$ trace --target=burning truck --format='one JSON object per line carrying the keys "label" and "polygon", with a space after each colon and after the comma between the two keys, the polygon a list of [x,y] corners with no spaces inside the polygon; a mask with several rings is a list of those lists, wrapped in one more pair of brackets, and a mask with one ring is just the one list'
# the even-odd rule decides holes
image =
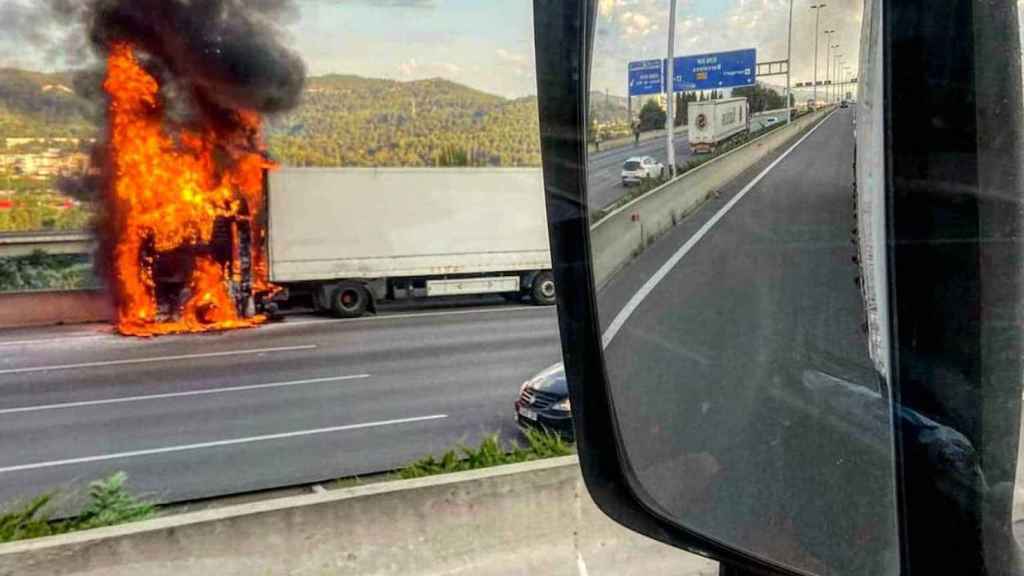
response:
{"label": "burning truck", "polygon": [[95,0],[88,3],[93,42],[100,47],[106,63],[102,84],[106,100],[106,135],[101,148],[103,212],[98,235],[115,305],[117,329],[123,334],[144,336],[241,328],[261,324],[280,298],[300,294],[317,309],[342,317],[357,317],[384,300],[491,293],[548,306],[555,301],[541,170],[537,169],[420,169],[278,168],[268,159],[260,133],[264,115],[288,109],[298,102],[304,79],[303,64],[278,42],[268,13],[288,3],[278,0],[247,3],[242,0]]}
{"label": "burning truck", "polygon": [[229,329],[257,325],[265,319],[257,312],[261,300],[275,291],[267,279],[264,180],[266,171],[275,168],[266,155],[261,133],[262,115],[287,110],[298,103],[305,77],[304,63],[281,43],[276,22],[291,2],[281,0],[253,3],[240,0],[87,0],[65,3],[88,28],[90,40],[106,62],[102,85],[106,101],[106,136],[101,146],[103,213],[98,226],[101,254],[115,303],[117,329],[123,334],[144,335]]}
{"label": "burning truck", "polygon": [[242,327],[263,321],[256,313],[256,294],[269,291],[261,237],[265,234],[262,217],[264,171],[272,167],[258,146],[259,123],[255,115],[239,111],[229,131],[222,127],[184,128],[169,134],[159,101],[159,84],[143,67],[129,43],[111,46],[103,88],[111,98],[108,113],[110,180],[105,205],[109,220],[105,232],[113,254],[113,285],[117,299],[118,327],[122,332],[136,335]]}

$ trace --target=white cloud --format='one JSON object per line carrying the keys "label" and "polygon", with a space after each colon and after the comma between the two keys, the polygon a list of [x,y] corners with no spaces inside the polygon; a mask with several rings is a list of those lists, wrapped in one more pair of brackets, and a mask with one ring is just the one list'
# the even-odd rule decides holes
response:
{"label": "white cloud", "polygon": [[610,16],[615,9],[617,5],[621,4],[621,0],[600,0],[598,6],[598,10],[599,16],[606,18]]}
{"label": "white cloud", "polygon": [[505,64],[525,65],[528,61],[527,57],[522,54],[511,52],[503,48],[496,49],[496,55],[499,61]]}
{"label": "white cloud", "polygon": [[415,75],[419,69],[419,67],[415,58],[411,58],[403,62],[398,65],[399,73],[403,76],[407,77],[411,77]]}
{"label": "white cloud", "polygon": [[534,62],[532,56],[499,48],[495,52],[499,65],[505,69],[511,71],[516,77],[531,79],[535,77]]}
{"label": "white cloud", "polygon": [[462,67],[452,62],[442,61],[421,62],[414,58],[410,58],[398,64],[398,69],[399,75],[405,79],[418,79],[434,77],[443,77],[457,80],[464,70]]}
{"label": "white cloud", "polygon": [[435,66],[444,71],[448,74],[453,75],[457,75],[462,72],[462,68],[456,64],[451,62],[435,62]]}
{"label": "white cloud", "polygon": [[650,34],[658,29],[658,25],[653,22],[651,18],[641,13],[629,12],[625,12],[619,16],[619,23],[622,28],[622,36],[627,39],[639,36],[642,37]]}

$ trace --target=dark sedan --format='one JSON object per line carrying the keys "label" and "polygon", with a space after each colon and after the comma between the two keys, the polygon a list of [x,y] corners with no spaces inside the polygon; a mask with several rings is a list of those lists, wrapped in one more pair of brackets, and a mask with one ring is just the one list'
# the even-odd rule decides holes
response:
{"label": "dark sedan", "polygon": [[558,433],[562,438],[570,442],[574,440],[574,431],[568,390],[563,365],[559,363],[544,370],[522,384],[518,398],[515,402],[516,418],[519,426],[547,430]]}

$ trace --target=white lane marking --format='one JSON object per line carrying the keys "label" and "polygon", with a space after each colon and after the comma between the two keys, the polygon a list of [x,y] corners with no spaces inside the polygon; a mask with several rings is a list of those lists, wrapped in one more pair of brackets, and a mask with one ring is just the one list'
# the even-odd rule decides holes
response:
{"label": "white lane marking", "polygon": [[835,112],[833,111],[754,178],[714,215],[681,247],[656,271],[630,299],[614,318],[603,335],[602,345],[606,348],[639,306],[653,290],[697,243],[752,189],[772,170],[787,157],[819,128],[827,122]]}
{"label": "white lane marking", "polygon": [[44,343],[62,343],[71,342],[79,340],[90,340],[103,338],[111,336],[108,334],[82,334],[78,335],[56,335],[51,338],[46,338],[29,340],[11,341],[0,341],[0,347],[13,346],[19,346]]}
{"label": "white lane marking", "polygon": [[316,345],[295,346],[239,350],[204,353],[165,356],[103,361],[58,365],[30,367],[0,370],[0,375],[28,373],[120,365],[138,364],[218,357],[241,355],[250,355],[316,349]]}
{"label": "white lane marking", "polygon": [[274,434],[246,437],[199,443],[123,452],[11,466],[0,468],[0,473],[5,473],[23,471],[134,457],[244,444],[272,440],[284,439],[360,429],[436,420],[447,418],[446,413],[424,416],[371,422]]}
{"label": "white lane marking", "polygon": [[197,390],[191,391],[132,396],[125,397],[30,406],[0,409],[0,415],[92,406],[127,403],[152,400],[229,393],[266,389],[290,387],[321,383],[370,378],[369,374],[352,375],[260,384]]}

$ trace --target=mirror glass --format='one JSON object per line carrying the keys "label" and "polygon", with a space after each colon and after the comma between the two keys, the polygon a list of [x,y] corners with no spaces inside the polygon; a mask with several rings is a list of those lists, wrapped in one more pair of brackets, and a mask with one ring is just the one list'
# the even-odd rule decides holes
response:
{"label": "mirror glass", "polygon": [[866,0],[813,3],[717,1],[601,0],[591,73],[587,204],[590,212],[592,254],[615,422],[635,491],[645,504],[679,526],[790,569],[818,574],[885,575],[899,572],[890,393],[886,379],[885,270],[877,256],[883,243],[881,88],[878,3]]}

